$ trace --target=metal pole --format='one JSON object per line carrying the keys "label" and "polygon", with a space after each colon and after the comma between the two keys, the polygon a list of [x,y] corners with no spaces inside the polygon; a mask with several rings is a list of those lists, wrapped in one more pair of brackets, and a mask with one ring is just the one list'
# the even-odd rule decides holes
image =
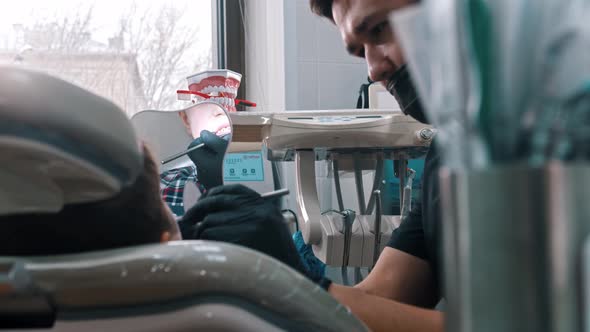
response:
{"label": "metal pole", "polygon": [[[384,167],[383,162],[384,164],[383,158],[378,154],[377,158],[373,184],[372,191],[373,194],[376,190],[380,190],[383,183],[383,175]],[[366,212],[368,215],[372,214],[375,204],[375,195],[371,194],[369,202],[367,206]]]}
{"label": "metal pole", "polygon": [[338,162],[335,158],[333,161],[333,166],[334,178],[335,188],[339,211],[344,211],[343,197],[342,196],[341,186],[339,174],[339,169]]}
{"label": "metal pole", "polygon": [[356,217],[355,211],[350,210],[346,210],[342,212],[342,217],[344,228],[344,247],[342,267],[341,269],[343,280],[346,284],[349,284],[348,277],[348,268],[349,262],[351,241],[352,231],[352,226]]}
{"label": "metal pole", "polygon": [[[358,154],[354,154],[354,167],[355,183],[357,192],[359,211],[361,215],[366,215],[366,207],[364,193],[364,188],[363,183],[361,162]],[[355,280],[355,284],[361,282],[363,278],[359,266],[354,269]]]}
{"label": "metal pole", "polygon": [[399,185],[400,205],[400,212],[403,203],[405,182],[407,171],[407,159],[404,157],[400,157],[399,159],[394,162],[394,167],[397,166],[395,172],[396,172],[399,179]]}
{"label": "metal pole", "polygon": [[372,195],[375,197],[376,207],[374,223],[374,227],[375,231],[374,235],[375,239],[374,243],[373,262],[372,267],[373,269],[378,259],[380,254],[381,238],[381,226],[382,212],[381,195],[380,190],[375,190]]}
{"label": "metal pole", "polygon": [[362,170],[358,153],[354,157],[354,170],[355,182],[358,200],[359,211],[361,215],[366,215],[366,207],[364,193],[363,181],[362,174]]}
{"label": "metal pole", "polygon": [[217,35],[218,47],[217,57],[218,55],[217,64],[218,68],[226,68],[227,63],[226,58],[226,23],[226,19],[225,0],[217,0]]}

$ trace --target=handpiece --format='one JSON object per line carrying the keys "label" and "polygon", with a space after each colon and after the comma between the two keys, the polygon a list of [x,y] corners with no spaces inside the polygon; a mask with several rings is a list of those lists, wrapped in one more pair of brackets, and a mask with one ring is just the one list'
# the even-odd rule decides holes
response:
{"label": "handpiece", "polygon": [[286,195],[290,194],[289,193],[289,189],[285,188],[277,190],[261,194],[261,198],[269,199],[278,197]]}

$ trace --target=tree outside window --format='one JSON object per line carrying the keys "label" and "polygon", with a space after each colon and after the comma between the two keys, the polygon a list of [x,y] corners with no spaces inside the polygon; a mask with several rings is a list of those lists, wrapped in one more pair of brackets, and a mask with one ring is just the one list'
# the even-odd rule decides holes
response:
{"label": "tree outside window", "polygon": [[[133,2],[124,0],[116,1],[103,1],[90,4],[77,5],[70,0],[55,1],[55,13],[47,13],[32,1],[27,2],[29,7],[7,8],[2,18],[5,24],[0,26],[0,63],[10,63],[42,70],[79,85],[113,101],[130,116],[143,109],[174,109],[179,107],[175,90],[186,88],[185,76],[212,67],[212,12],[210,0],[203,0],[190,2],[150,1]],[[24,19],[17,17],[22,13],[28,13]],[[110,5],[112,13],[105,12]],[[195,4],[201,5],[194,9]]]}

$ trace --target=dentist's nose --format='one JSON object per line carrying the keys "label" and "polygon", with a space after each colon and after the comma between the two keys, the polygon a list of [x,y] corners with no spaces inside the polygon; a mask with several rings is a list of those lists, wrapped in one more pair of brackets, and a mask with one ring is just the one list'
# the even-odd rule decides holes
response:
{"label": "dentist's nose", "polygon": [[368,70],[368,74],[371,80],[375,82],[383,81],[388,79],[395,72],[396,66],[391,62],[383,51],[382,47],[378,46],[365,46],[365,57],[367,62]]}

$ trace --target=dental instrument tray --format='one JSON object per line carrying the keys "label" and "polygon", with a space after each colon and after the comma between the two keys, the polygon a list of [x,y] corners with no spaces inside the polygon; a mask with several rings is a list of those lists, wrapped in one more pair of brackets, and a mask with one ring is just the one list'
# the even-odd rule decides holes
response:
{"label": "dental instrument tray", "polygon": [[270,113],[256,112],[245,112],[238,114],[232,114],[232,121],[235,127],[234,132],[239,136],[238,131],[252,132],[252,127],[257,127],[260,133],[258,139],[262,142],[268,159],[273,160],[292,161],[296,150],[315,150],[318,159],[327,159],[332,152],[342,153],[362,150],[364,152],[381,152],[404,155],[411,158],[419,158],[425,154],[435,133],[434,128],[416,121],[412,118],[394,110],[363,111],[355,110],[337,110],[335,111],[294,111]]}

